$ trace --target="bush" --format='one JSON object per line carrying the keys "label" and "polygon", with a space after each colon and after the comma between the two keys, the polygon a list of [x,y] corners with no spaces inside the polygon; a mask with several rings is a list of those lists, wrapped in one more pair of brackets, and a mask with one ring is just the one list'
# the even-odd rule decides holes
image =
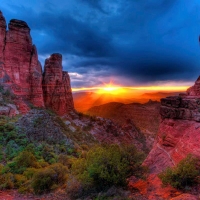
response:
{"label": "bush", "polygon": [[24,151],[20,153],[15,159],[16,160],[12,162],[7,164],[8,170],[6,171],[11,171],[13,173],[22,174],[26,169],[31,167],[35,168],[39,168],[41,167],[39,163],[37,161],[35,157],[32,153],[27,151]]}
{"label": "bush", "polygon": [[27,180],[25,176],[19,174],[15,174],[14,176],[15,182],[14,180],[15,187],[19,188],[20,187],[24,184]]}
{"label": "bush", "polygon": [[13,189],[14,187],[14,175],[12,173],[9,173],[5,174],[1,174],[0,177],[0,189]]}
{"label": "bush", "polygon": [[90,189],[85,187],[75,176],[71,175],[70,174],[66,183],[66,191],[67,193],[70,197],[70,199],[79,199],[81,197],[82,199],[85,195],[86,197],[88,193],[91,193],[92,187]]}
{"label": "bush", "polygon": [[54,175],[54,182],[57,184],[63,184],[67,179],[67,175],[69,171],[67,167],[59,163],[55,163],[57,164],[50,165],[49,168],[55,171],[56,175],[55,177]]}
{"label": "bush", "polygon": [[194,185],[198,183],[200,174],[200,170],[198,164],[198,159],[191,155],[189,155],[179,163],[176,167],[172,168],[168,168],[163,172],[159,174],[159,177],[162,181],[164,185],[168,185],[168,184],[178,189],[186,189],[189,185],[189,187]]}
{"label": "bush", "polygon": [[32,186],[34,190],[34,191],[36,194],[40,194],[50,191],[54,183],[53,178],[55,174],[55,173],[52,169],[46,168],[44,169],[42,169],[37,172],[36,173],[33,178]]}
{"label": "bush", "polygon": [[31,179],[38,170],[39,169],[32,168],[28,168],[24,171],[23,175],[28,179]]}
{"label": "bush", "polygon": [[130,172],[135,173],[135,172],[143,169],[140,166],[142,158],[142,154],[138,154],[135,148],[122,148],[117,145],[103,146],[97,146],[90,149],[84,158],[80,158],[75,160],[72,165],[72,171],[75,176],[77,176],[78,180],[88,187],[93,186],[97,188],[97,190],[101,190],[109,187],[114,185],[117,186],[121,186],[125,185],[127,176],[132,175]]}
{"label": "bush", "polygon": [[59,163],[58,164],[54,164],[50,166],[43,169],[40,169],[33,175],[32,186],[36,194],[40,194],[48,192],[56,188],[57,188],[58,185],[60,185],[64,184],[67,179],[68,168]]}

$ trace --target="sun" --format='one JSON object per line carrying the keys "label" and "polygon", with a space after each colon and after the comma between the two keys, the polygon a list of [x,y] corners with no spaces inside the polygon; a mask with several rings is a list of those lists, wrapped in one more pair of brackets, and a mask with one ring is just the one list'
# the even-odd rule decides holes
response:
{"label": "sun", "polygon": [[105,94],[109,94],[118,95],[124,92],[124,89],[120,86],[113,84],[113,82],[109,82],[111,83],[106,84],[108,83],[104,83],[104,86],[100,87],[99,88],[97,92],[98,93],[103,94],[107,93]]}

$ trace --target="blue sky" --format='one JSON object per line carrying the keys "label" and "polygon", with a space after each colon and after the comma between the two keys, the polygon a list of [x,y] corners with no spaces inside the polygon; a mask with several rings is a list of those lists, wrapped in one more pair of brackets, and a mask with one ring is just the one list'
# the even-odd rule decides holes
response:
{"label": "blue sky", "polygon": [[190,84],[195,81],[200,73],[200,48],[198,40],[200,32],[200,0],[194,0],[191,1],[187,0],[30,0],[1,0],[0,7],[8,23],[11,18],[20,19],[26,21],[30,27],[33,40],[37,47],[40,61],[44,64],[44,59],[54,52],[58,52],[63,54],[63,68],[70,73],[73,87],[83,87],[96,86],[111,80],[115,83],[128,86],[139,85],[156,85],[168,83],[179,85],[184,84]]}

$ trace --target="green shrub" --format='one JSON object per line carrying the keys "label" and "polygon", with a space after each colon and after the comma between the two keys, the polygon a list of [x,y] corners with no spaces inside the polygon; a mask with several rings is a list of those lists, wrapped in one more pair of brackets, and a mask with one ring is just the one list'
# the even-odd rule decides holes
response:
{"label": "green shrub", "polygon": [[0,189],[13,189],[14,187],[14,175],[12,173],[9,173],[5,174],[1,174],[0,177]]}
{"label": "green shrub", "polygon": [[40,167],[38,162],[37,161],[35,157],[31,152],[27,151],[24,151],[20,153],[16,159],[16,166],[19,167],[23,167],[21,166],[28,168],[28,167],[32,167],[39,168]]}
{"label": "green shrub", "polygon": [[131,170],[134,175],[136,171],[143,170],[140,166],[142,158],[142,154],[138,154],[135,148],[122,148],[117,145],[103,146],[97,146],[90,149],[84,158],[80,158],[75,160],[72,165],[72,171],[82,183],[89,187],[93,185],[99,190],[110,187],[110,186],[114,185],[118,186],[125,185],[126,179],[130,174]]}
{"label": "green shrub", "polygon": [[47,168],[43,168],[45,169],[42,169],[35,173],[34,177],[33,178],[32,186],[34,190],[35,193],[37,194],[41,194],[47,192],[49,192],[51,189],[54,183],[53,178],[56,174],[55,174],[54,170]]}
{"label": "green shrub", "polygon": [[67,167],[59,163],[55,163],[57,164],[49,165],[51,166],[47,167],[55,171],[56,172],[56,176],[54,178],[54,183],[58,184],[62,184],[67,180],[67,176],[69,171]]}
{"label": "green shrub", "polygon": [[32,168],[28,168],[24,171],[23,175],[28,179],[31,179],[38,170],[39,169]]}
{"label": "green shrub", "polygon": [[23,175],[19,174],[15,174],[14,177],[14,183],[15,187],[19,188],[20,187],[27,181],[27,178]]}
{"label": "green shrub", "polygon": [[40,194],[48,192],[54,189],[59,185],[60,185],[64,184],[67,179],[68,168],[59,163],[57,163],[43,169],[40,169],[34,174],[32,182],[32,186],[36,194]]}
{"label": "green shrub", "polygon": [[37,161],[35,157],[32,153],[27,151],[24,151],[22,152],[17,156],[13,162],[7,164],[8,168],[8,172],[9,171],[13,173],[22,174],[26,169],[31,167],[35,168],[39,168],[41,167],[39,163]]}
{"label": "green shrub", "polygon": [[198,183],[199,182],[200,170],[198,164],[198,159],[191,155],[188,155],[186,158],[181,161],[180,162],[176,167],[172,168],[168,168],[163,172],[159,174],[159,176],[162,181],[164,185],[168,185],[168,184],[178,189],[184,189],[188,187],[192,186]]}

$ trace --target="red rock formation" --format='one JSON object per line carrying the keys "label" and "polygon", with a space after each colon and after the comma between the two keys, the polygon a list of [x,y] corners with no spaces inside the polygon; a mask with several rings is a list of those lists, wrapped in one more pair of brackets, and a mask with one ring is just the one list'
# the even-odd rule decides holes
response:
{"label": "red rock formation", "polygon": [[31,87],[30,94],[30,100],[32,104],[38,107],[43,107],[44,105],[43,97],[42,82],[42,67],[39,61],[38,60],[38,56],[36,47],[33,44],[32,51],[30,66],[30,89]]}
{"label": "red rock formation", "polygon": [[199,77],[195,83],[195,85],[191,87],[187,90],[187,94],[191,96],[200,96],[200,75]]}
{"label": "red rock formation", "polygon": [[68,73],[62,71],[62,55],[60,54],[53,54],[49,57],[51,58],[46,59],[45,63],[43,79],[43,85],[44,97],[45,107],[50,108],[60,115],[63,115],[70,112],[70,111],[74,111],[74,107],[73,100],[70,83],[70,79]]}
{"label": "red rock formation", "polygon": [[26,23],[26,22],[18,20],[11,20],[9,24],[9,30],[7,31],[6,38],[5,52],[4,53],[5,70],[9,78],[6,82],[11,87],[14,94],[21,100],[25,100],[30,101],[34,105],[40,107],[44,106],[43,100],[42,85],[42,73],[41,66],[38,60],[37,52],[36,47],[32,45],[32,40],[30,34],[30,29]]}
{"label": "red rock formation", "polygon": [[157,139],[155,143],[153,148],[144,163],[147,167],[148,165],[152,173],[159,173],[167,167],[176,165],[178,162],[184,158],[190,153],[200,157],[200,92],[200,78],[195,82],[195,85],[188,89],[186,95],[183,95],[161,99],[161,105],[160,112],[162,119],[159,129]]}
{"label": "red rock formation", "polygon": [[[8,26],[8,30],[6,33],[6,22],[1,12],[0,13],[0,82],[5,87],[11,90],[16,96],[15,103],[18,107],[21,113],[26,113],[30,109],[28,105],[30,103],[37,107],[44,107],[44,104],[58,113],[58,114],[63,115],[71,111],[74,111],[74,108],[69,76],[67,72],[62,72],[62,56],[59,54],[54,54],[48,59],[46,61],[45,66],[44,79],[43,81],[44,85],[42,88],[42,68],[40,63],[38,60],[38,56],[36,47],[32,43],[32,39],[30,35],[30,29],[26,22],[19,20],[12,19]],[[44,88],[45,102],[43,96],[43,90]]]}
{"label": "red rock formation", "polygon": [[6,22],[4,17],[3,16],[1,10],[0,13],[0,83],[3,82],[4,72],[4,51],[5,45],[6,29]]}

